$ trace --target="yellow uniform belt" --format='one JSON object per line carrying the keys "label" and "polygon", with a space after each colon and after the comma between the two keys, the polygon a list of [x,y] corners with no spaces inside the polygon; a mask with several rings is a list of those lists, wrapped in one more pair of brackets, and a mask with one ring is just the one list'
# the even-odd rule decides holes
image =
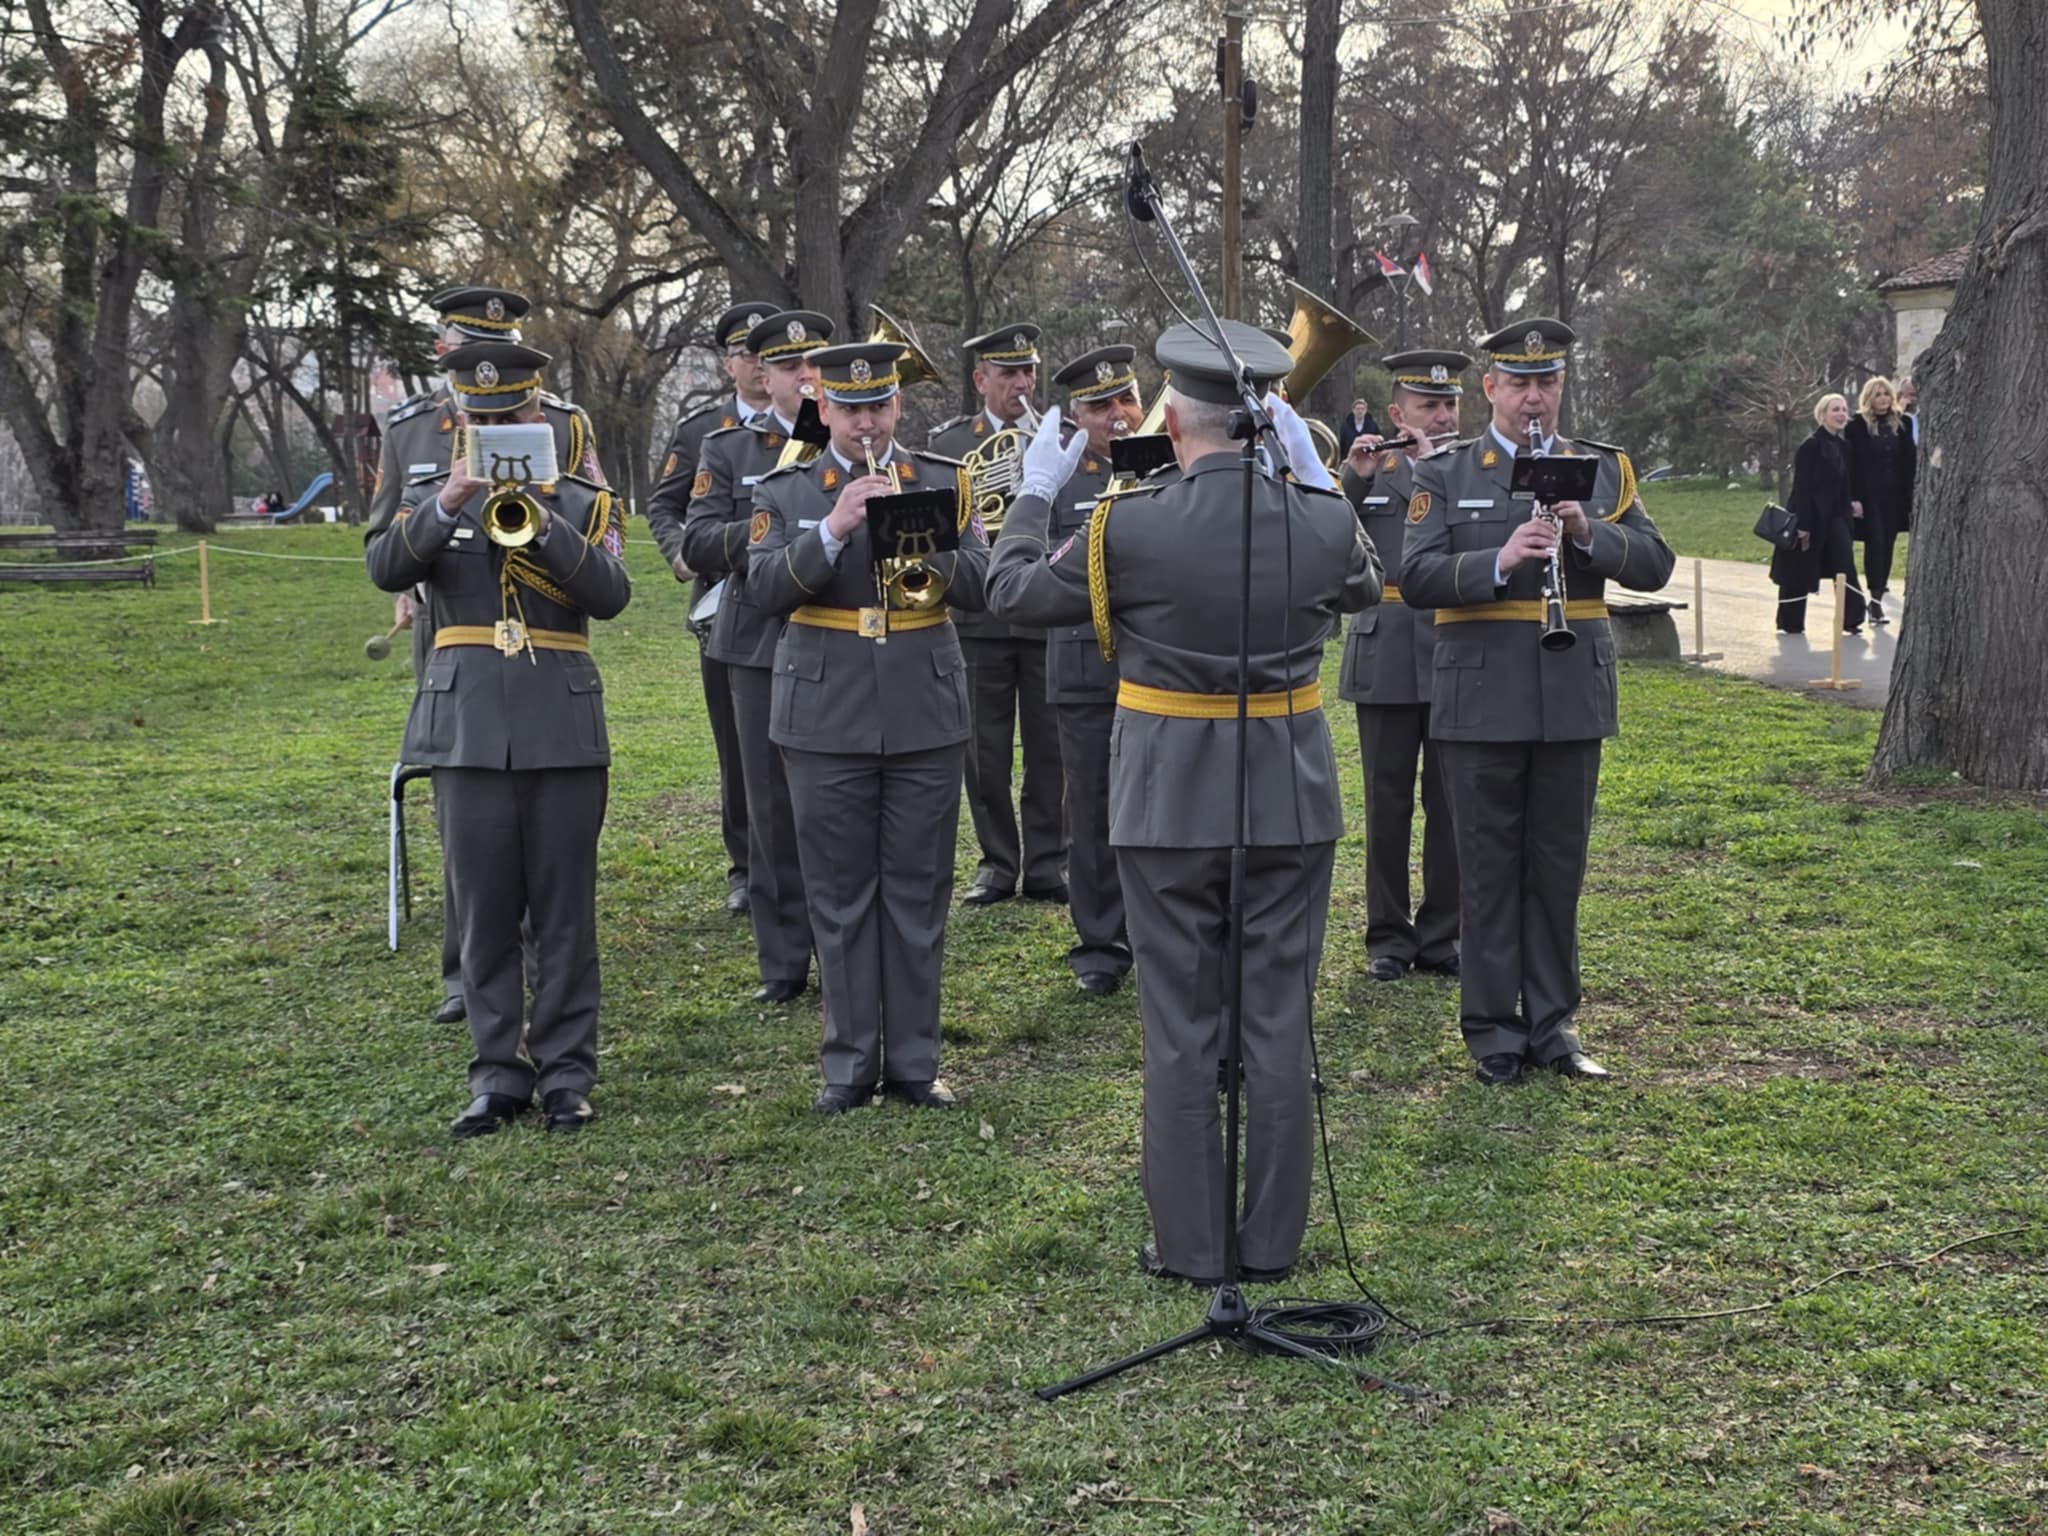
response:
{"label": "yellow uniform belt", "polygon": [[[1545,617],[1545,603],[1540,600],[1504,600],[1496,603],[1437,609],[1435,621],[1438,625],[1477,621],[1528,621],[1542,623]],[[1564,604],[1567,620],[1606,620],[1610,615],[1604,600],[1598,599],[1569,600]]]}
{"label": "yellow uniform belt", "polygon": [[[505,651],[498,630],[492,626],[472,625],[441,626],[434,634],[435,648],[466,646],[488,647]],[[582,633],[534,629],[527,629],[520,632],[519,642],[535,648],[590,653],[589,638]]]}
{"label": "yellow uniform belt", "polygon": [[[853,608],[808,604],[799,607],[789,616],[791,622],[814,627],[859,633],[861,629],[859,617],[861,610]],[[887,626],[890,633],[908,632],[930,628],[949,622],[949,611],[944,606],[923,610],[888,610]]]}
{"label": "yellow uniform belt", "polygon": [[1381,602],[1386,603],[1398,604],[1403,602],[1399,588],[1393,584],[1387,582],[1383,587]]}
{"label": "yellow uniform belt", "polygon": [[[1125,709],[1149,715],[1189,719],[1235,719],[1237,712],[1236,694],[1220,695],[1153,688],[1124,679],[1119,683],[1117,703]],[[1322,707],[1320,682],[1311,682],[1291,692],[1249,694],[1246,714],[1253,718],[1270,718],[1319,711]]]}

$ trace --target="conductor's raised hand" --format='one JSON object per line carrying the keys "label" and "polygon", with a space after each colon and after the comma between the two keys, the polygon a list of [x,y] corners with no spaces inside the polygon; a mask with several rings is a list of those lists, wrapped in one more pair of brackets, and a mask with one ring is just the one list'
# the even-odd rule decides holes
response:
{"label": "conductor's raised hand", "polygon": [[1075,431],[1066,443],[1061,442],[1062,412],[1056,404],[1046,412],[1022,455],[1018,495],[1052,500],[1079,466],[1087,448],[1086,432]]}
{"label": "conductor's raised hand", "polygon": [[1268,392],[1263,403],[1274,426],[1276,437],[1297,482],[1323,489],[1330,489],[1333,483],[1327,469],[1322,463],[1306,423],[1290,404],[1273,392]]}

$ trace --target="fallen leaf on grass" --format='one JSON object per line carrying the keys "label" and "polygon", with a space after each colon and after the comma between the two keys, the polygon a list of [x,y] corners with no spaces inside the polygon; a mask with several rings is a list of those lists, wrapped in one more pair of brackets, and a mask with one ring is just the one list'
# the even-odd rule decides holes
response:
{"label": "fallen leaf on grass", "polygon": [[712,1092],[732,1096],[741,1096],[747,1093],[748,1089],[744,1085],[736,1083],[722,1083],[714,1086]]}
{"label": "fallen leaf on grass", "polygon": [[417,1273],[429,1279],[436,1279],[447,1273],[453,1265],[445,1262],[431,1264],[409,1266]]}
{"label": "fallen leaf on grass", "polygon": [[850,1536],[869,1536],[869,1527],[862,1504],[853,1504],[849,1510]]}
{"label": "fallen leaf on grass", "polygon": [[979,1138],[984,1141],[993,1141],[996,1133],[992,1123],[984,1119],[980,1121],[978,1131]]}

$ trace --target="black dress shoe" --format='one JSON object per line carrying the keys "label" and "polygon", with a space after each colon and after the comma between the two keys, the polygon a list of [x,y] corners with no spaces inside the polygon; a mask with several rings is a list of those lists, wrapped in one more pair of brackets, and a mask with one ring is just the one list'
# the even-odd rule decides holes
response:
{"label": "black dress shoe", "polygon": [[463,1113],[449,1126],[453,1139],[469,1139],[490,1134],[513,1122],[529,1108],[529,1101],[506,1094],[486,1093],[477,1096]]}
{"label": "black dress shoe", "polygon": [[1092,996],[1105,997],[1113,994],[1120,988],[1121,976],[1114,972],[1091,972],[1078,975],[1075,982],[1079,989]]}
{"label": "black dress shoe", "polygon": [[467,1016],[466,1001],[461,994],[452,994],[445,997],[434,1014],[434,1023],[444,1025],[465,1021]]}
{"label": "black dress shoe", "polygon": [[1043,886],[1026,886],[1023,890],[1023,897],[1028,900],[1042,901],[1065,906],[1069,900],[1069,890],[1067,885],[1062,882]]}
{"label": "black dress shoe", "polygon": [[886,1081],[883,1086],[884,1093],[917,1108],[934,1109],[948,1109],[956,1107],[958,1101],[941,1079],[928,1082],[912,1082]]}
{"label": "black dress shoe", "polygon": [[1612,1078],[1613,1074],[1592,1058],[1581,1051],[1573,1050],[1555,1058],[1544,1064],[1551,1070],[1565,1077],[1584,1080],[1600,1080]]}
{"label": "black dress shoe", "polygon": [[774,1004],[790,1001],[800,996],[808,989],[808,976],[804,977],[778,979],[764,982],[752,995],[752,1001],[757,1004]]}
{"label": "black dress shoe", "polygon": [[975,906],[991,905],[1012,899],[1014,892],[994,885],[977,883],[966,892],[961,899],[964,905]]}
{"label": "black dress shoe", "polygon": [[749,915],[750,903],[746,889],[742,886],[730,890],[725,900],[725,912],[732,917],[741,917]]}
{"label": "black dress shoe", "polygon": [[1401,980],[1409,973],[1409,963],[1393,956],[1381,956],[1373,959],[1370,965],[1370,976],[1377,982],[1393,982]]}
{"label": "black dress shoe", "polygon": [[1517,1084],[1522,1081],[1524,1073],[1522,1057],[1507,1053],[1498,1053],[1481,1057],[1475,1070],[1475,1076],[1479,1082],[1492,1086],[1505,1086]]}
{"label": "black dress shoe", "polygon": [[[1148,1241],[1138,1251],[1137,1258],[1140,1271],[1150,1278],[1186,1283],[1201,1288],[1212,1289],[1221,1283],[1220,1278],[1186,1275],[1170,1269],[1159,1259],[1155,1243]],[[1292,1266],[1273,1269],[1261,1269],[1241,1265],[1239,1278],[1241,1284],[1274,1284],[1286,1280],[1292,1273]]]}
{"label": "black dress shoe", "polygon": [[559,1133],[575,1133],[596,1117],[596,1112],[586,1097],[574,1090],[558,1089],[546,1092],[542,1099],[543,1106],[542,1125],[545,1131]]}
{"label": "black dress shoe", "polygon": [[1446,976],[1454,978],[1460,976],[1460,960],[1458,955],[1454,954],[1441,960],[1433,961],[1418,960],[1413,967],[1417,973]]}
{"label": "black dress shoe", "polygon": [[843,1114],[868,1104],[874,1096],[875,1090],[872,1085],[827,1084],[814,1099],[812,1109],[819,1114]]}

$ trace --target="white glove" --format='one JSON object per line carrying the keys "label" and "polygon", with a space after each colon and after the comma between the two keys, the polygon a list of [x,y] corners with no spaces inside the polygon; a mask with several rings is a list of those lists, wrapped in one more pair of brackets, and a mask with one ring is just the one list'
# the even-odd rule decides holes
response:
{"label": "white glove", "polygon": [[1018,496],[1037,496],[1050,502],[1078,467],[1086,451],[1087,437],[1086,432],[1076,431],[1067,443],[1062,444],[1060,434],[1062,421],[1060,408],[1054,405],[1040,420],[1035,433],[1022,455]]}
{"label": "white glove", "polygon": [[1332,489],[1333,482],[1319,455],[1306,423],[1292,407],[1275,393],[1269,392],[1263,402],[1273,423],[1280,447],[1297,482],[1321,489]]}

